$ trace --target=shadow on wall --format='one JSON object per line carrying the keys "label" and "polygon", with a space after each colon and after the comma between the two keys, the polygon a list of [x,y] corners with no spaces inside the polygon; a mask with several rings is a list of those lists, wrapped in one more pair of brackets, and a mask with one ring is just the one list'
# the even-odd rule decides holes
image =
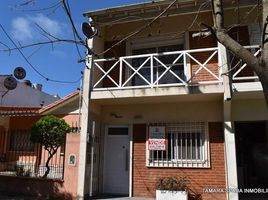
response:
{"label": "shadow on wall", "polygon": [[72,194],[68,193],[65,189],[64,187],[64,183],[62,180],[44,179],[40,178],[18,177],[0,176],[0,194],[10,195],[14,196],[18,195],[22,195],[34,197],[34,199],[47,199],[70,200],[75,199]]}

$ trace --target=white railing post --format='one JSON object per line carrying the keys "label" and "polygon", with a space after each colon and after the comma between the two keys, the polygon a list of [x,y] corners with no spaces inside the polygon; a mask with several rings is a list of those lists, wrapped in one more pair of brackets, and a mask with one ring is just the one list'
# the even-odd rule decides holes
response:
{"label": "white railing post", "polygon": [[153,55],[150,55],[150,59],[151,57],[150,62],[150,84],[152,85],[150,85],[152,89],[154,85],[153,76]]}
{"label": "white railing post", "polygon": [[123,76],[122,72],[122,68],[123,62],[122,63],[123,59],[121,56],[119,59],[119,68],[120,66],[119,73],[119,87],[122,88],[122,76]]}
{"label": "white railing post", "polygon": [[187,63],[187,59],[186,54],[187,53],[183,52],[183,58],[184,72],[186,84],[188,85],[188,80],[190,79],[190,75],[189,70],[190,67]]}

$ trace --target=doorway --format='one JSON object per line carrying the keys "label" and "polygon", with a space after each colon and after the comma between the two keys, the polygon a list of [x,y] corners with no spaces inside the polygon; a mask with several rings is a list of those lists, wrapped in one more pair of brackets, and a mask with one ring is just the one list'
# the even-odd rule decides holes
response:
{"label": "doorway", "polygon": [[103,182],[104,189],[104,193],[111,194],[125,195],[128,196],[129,192],[129,127],[107,127],[106,136],[105,148],[104,163],[104,184]]}
{"label": "doorway", "polygon": [[[267,131],[267,125],[265,121],[259,121],[257,122],[236,122],[235,125],[236,152],[237,160],[238,186],[238,188],[243,189],[261,188],[262,189],[268,188],[268,149],[267,136],[268,138]],[[252,195],[254,194],[240,194],[240,199],[244,199],[241,197],[247,195]],[[253,195],[255,196],[258,194]]]}

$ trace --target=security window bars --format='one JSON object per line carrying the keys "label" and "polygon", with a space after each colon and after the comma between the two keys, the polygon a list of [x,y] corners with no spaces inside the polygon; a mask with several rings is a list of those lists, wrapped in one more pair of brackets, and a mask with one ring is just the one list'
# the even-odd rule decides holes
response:
{"label": "security window bars", "polygon": [[193,122],[189,123],[184,123],[164,124],[160,124],[166,126],[166,150],[160,151],[151,150],[147,150],[147,166],[154,167],[189,167],[204,168],[210,166],[209,157],[209,143],[208,138],[207,127],[206,123],[202,122]]}
{"label": "security window bars", "polygon": [[10,141],[9,150],[12,151],[18,151],[33,152],[34,150],[34,145],[30,140],[30,130],[10,130]]}

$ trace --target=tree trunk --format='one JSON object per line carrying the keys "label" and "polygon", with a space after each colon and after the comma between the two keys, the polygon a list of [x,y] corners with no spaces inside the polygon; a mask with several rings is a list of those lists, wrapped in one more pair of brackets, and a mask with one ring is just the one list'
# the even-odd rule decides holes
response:
{"label": "tree trunk", "polygon": [[210,31],[214,34],[217,40],[221,43],[235,55],[249,66],[258,76],[263,88],[263,91],[266,103],[266,107],[268,108],[268,41],[266,41],[268,37],[266,33],[268,25],[268,0],[262,0],[263,12],[263,24],[264,29],[263,31],[261,55],[260,58],[256,58],[253,53],[252,53],[246,49],[240,44],[229,36],[224,28],[224,20],[223,5],[222,0],[212,0],[211,2],[213,19],[214,21],[214,28],[210,27]]}
{"label": "tree trunk", "polygon": [[43,174],[42,178],[46,178],[50,171],[49,163],[53,156],[55,155],[56,151],[52,151],[54,152],[52,153],[49,152],[49,156],[46,162],[46,166],[45,164],[46,168],[46,171],[44,175]]}

